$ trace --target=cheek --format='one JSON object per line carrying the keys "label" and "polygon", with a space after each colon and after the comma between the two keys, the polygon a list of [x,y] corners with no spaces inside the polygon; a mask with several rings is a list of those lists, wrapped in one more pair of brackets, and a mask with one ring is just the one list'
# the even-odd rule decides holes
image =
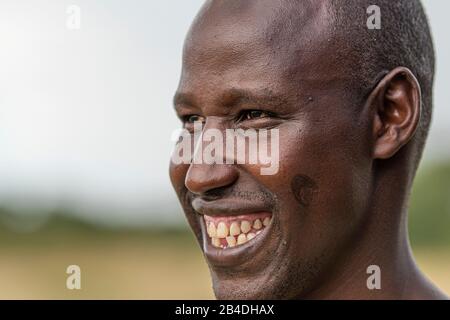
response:
{"label": "cheek", "polygon": [[197,216],[198,216],[193,210],[186,196],[186,192],[185,181],[186,175],[190,165],[182,164],[175,164],[171,161],[169,168],[169,173],[172,184],[175,190],[186,217],[187,221],[194,232],[199,245],[202,246],[201,229]]}
{"label": "cheek", "polygon": [[280,129],[279,168],[278,173],[272,176],[264,176],[259,174],[259,169],[255,167],[251,168],[253,175],[272,192],[277,196],[280,209],[280,219],[288,234],[293,228],[301,229],[304,237],[305,232],[315,237],[325,234],[331,234],[337,236],[350,233],[360,221],[364,211],[364,205],[370,192],[369,187],[370,160],[364,156],[364,143],[355,141],[352,136],[354,128],[346,127],[346,125],[334,126],[329,130],[318,128],[301,129],[301,124],[292,124]]}
{"label": "cheek", "polygon": [[186,175],[189,168],[189,165],[183,164],[174,164],[171,160],[169,168],[169,174],[171,182],[174,188],[178,195],[180,195],[181,190],[184,188]]}
{"label": "cheek", "polygon": [[290,173],[286,183],[290,182],[290,198],[286,197],[301,216],[302,222],[302,227],[307,228],[310,236],[315,237],[320,236],[324,239],[342,239],[354,233],[364,216],[364,203],[367,203],[370,192],[369,185],[370,159],[366,158],[363,145],[355,141],[352,137],[353,128],[346,128],[344,124],[328,132],[323,130],[312,130],[296,140],[301,143],[283,146],[283,158],[287,159],[286,163],[281,163],[285,171]]}

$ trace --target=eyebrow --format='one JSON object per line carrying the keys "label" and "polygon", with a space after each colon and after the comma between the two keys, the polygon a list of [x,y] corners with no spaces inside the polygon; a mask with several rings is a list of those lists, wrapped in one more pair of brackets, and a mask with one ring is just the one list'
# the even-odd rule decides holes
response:
{"label": "eyebrow", "polygon": [[[254,92],[249,90],[233,88],[225,92],[216,100],[216,104],[229,108],[236,107],[245,104],[258,104],[270,107],[278,108],[288,104],[289,103],[287,99],[279,95],[274,94],[268,90],[264,90],[261,92]],[[196,100],[194,94],[183,92],[178,92],[174,95],[173,104],[176,110],[177,105],[185,105],[195,107],[196,105]]]}
{"label": "eyebrow", "polygon": [[274,94],[268,90],[264,90],[263,92],[253,92],[248,90],[238,89],[231,89],[223,95],[222,99],[222,103],[230,107],[237,106],[248,103],[254,104],[258,104],[277,108],[288,104],[288,100],[284,97]]}

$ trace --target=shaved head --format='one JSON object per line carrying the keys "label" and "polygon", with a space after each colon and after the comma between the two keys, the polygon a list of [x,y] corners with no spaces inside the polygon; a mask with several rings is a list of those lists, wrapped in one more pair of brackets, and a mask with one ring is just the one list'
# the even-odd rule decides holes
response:
{"label": "shaved head", "polygon": [[[275,1],[276,5],[264,5],[268,1],[208,0],[204,5],[193,25],[186,44],[188,50],[196,50],[195,38],[208,39],[211,47],[209,59],[220,57],[224,50],[235,50],[234,55],[242,56],[242,48],[250,44],[247,54],[249,58],[271,55],[276,56],[283,54],[290,57],[290,63],[279,59],[274,61],[273,68],[290,68],[292,73],[306,67],[313,69],[320,75],[320,79],[303,79],[311,81],[343,81],[347,94],[353,94],[359,103],[363,104],[380,79],[397,66],[407,67],[418,79],[422,94],[422,110],[420,124],[415,139],[417,143],[415,154],[417,168],[427,136],[432,116],[432,96],[435,60],[432,38],[427,18],[420,0],[375,0],[289,0]],[[374,4],[381,8],[382,29],[370,30],[366,23],[368,16],[365,9]],[[319,54],[324,49],[328,50],[326,56],[319,56],[316,66],[302,66],[304,55]],[[325,79],[322,70],[337,71]],[[198,63],[204,63],[207,56],[197,55]],[[254,48],[255,36],[260,41],[259,51]],[[235,25],[239,25],[240,33],[230,32]],[[223,40],[225,36],[228,40],[225,47]],[[227,58],[232,60],[233,53]],[[213,46],[217,41],[218,47]]]}

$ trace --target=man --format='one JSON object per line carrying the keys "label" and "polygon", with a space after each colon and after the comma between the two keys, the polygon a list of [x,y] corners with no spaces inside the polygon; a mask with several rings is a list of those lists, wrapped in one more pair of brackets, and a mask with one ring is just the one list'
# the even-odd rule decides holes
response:
{"label": "man", "polygon": [[189,222],[203,250],[211,272],[215,295],[220,299],[444,299],[445,295],[428,281],[415,264],[408,241],[407,212],[410,191],[426,138],[431,118],[434,65],[433,47],[426,18],[419,0],[375,0],[380,10],[381,28],[368,28],[368,10],[374,1],[356,0],[212,0],[205,3],[189,32],[185,45],[181,80],[174,99],[176,111],[190,133],[199,121],[203,130],[252,129],[277,129],[279,134],[279,169],[274,175],[261,175],[261,163],[172,163],[170,169],[171,179]]}

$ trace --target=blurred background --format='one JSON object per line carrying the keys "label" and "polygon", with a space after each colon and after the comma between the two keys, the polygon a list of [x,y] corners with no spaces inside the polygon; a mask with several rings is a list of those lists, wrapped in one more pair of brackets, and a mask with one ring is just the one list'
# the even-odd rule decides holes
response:
{"label": "blurred background", "polygon": [[[168,165],[172,146],[171,133],[180,126],[172,108],[171,100],[180,75],[182,42],[189,26],[203,0],[148,1],[144,0],[0,0],[0,299],[84,298],[113,299],[213,299],[207,267],[185,221],[168,179]],[[435,91],[435,115],[427,149],[415,184],[410,211],[410,233],[414,252],[421,267],[436,284],[450,295],[450,150],[448,140],[450,133],[450,110],[446,104],[450,99],[450,61],[450,45],[447,32],[447,14],[450,10],[450,2],[427,0],[425,4],[432,26],[437,53],[437,71]],[[82,290],[66,290],[66,267],[72,264],[80,265],[82,273]]]}

